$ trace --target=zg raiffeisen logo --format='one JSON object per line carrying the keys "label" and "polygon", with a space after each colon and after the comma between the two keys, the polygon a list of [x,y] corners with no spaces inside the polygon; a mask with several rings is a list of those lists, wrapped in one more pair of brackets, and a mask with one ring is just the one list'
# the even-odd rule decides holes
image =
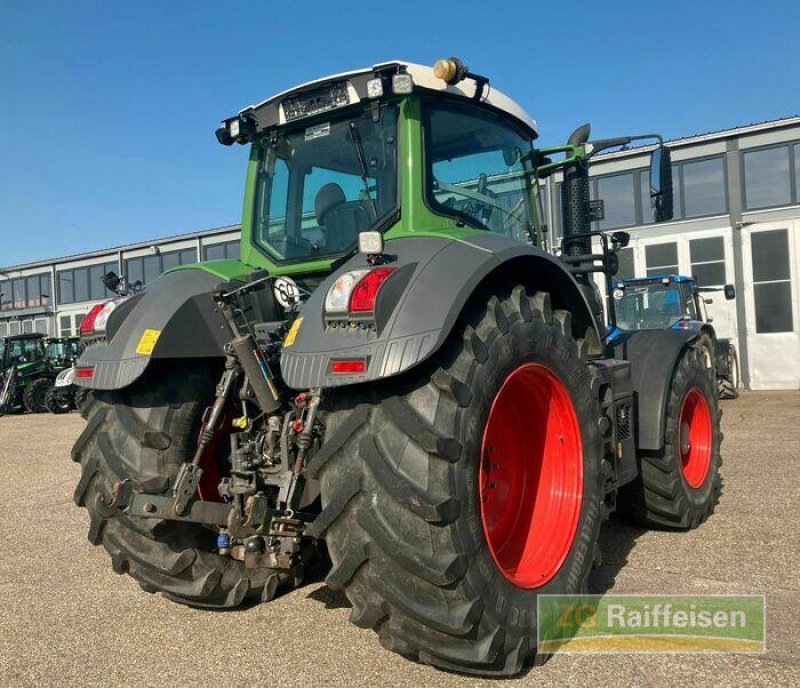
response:
{"label": "zg raiffeisen logo", "polygon": [[541,595],[538,599],[538,650],[543,653],[564,652],[763,652],[765,648],[765,599],[763,595],[664,596],[660,595]]}

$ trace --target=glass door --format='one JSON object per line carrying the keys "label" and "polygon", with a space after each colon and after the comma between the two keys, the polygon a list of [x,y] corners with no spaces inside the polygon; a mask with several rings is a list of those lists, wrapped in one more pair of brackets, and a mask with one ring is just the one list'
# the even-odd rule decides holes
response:
{"label": "glass door", "polygon": [[800,316],[798,306],[800,291],[797,278],[800,220],[756,224],[743,228],[743,253],[750,377],[750,386],[754,389],[800,389]]}

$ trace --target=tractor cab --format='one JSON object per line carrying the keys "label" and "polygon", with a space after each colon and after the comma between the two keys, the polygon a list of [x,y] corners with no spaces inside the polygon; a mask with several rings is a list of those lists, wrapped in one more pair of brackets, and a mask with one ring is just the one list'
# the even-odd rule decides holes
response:
{"label": "tractor cab", "polygon": [[435,69],[407,62],[391,62],[322,79],[248,107],[222,122],[216,136],[221,144],[252,143],[243,222],[242,261],[263,266],[273,274],[328,271],[336,263],[356,252],[360,232],[381,231],[387,239],[409,233],[445,232],[466,236],[480,229],[530,242],[540,221],[531,184],[532,143],[538,134],[536,122],[515,102],[487,84],[489,80],[469,72],[459,60],[443,60]]}
{"label": "tractor cab", "polygon": [[0,339],[0,372],[4,372],[14,366],[24,366],[44,361],[46,357],[45,336],[41,334],[26,334],[7,337]]}
{"label": "tractor cab", "polygon": [[51,367],[55,369],[63,369],[71,366],[78,358],[82,350],[80,338],[76,336],[52,338],[47,340],[46,351],[46,357]]}
{"label": "tractor cab", "polygon": [[679,275],[666,274],[642,278],[633,278],[616,281],[612,293],[616,315],[617,328],[622,331],[631,331],[649,329],[701,329],[703,325],[711,322],[706,309],[707,300],[703,296],[703,292],[724,290],[725,299],[735,298],[735,291],[733,285],[727,285],[723,288],[699,288],[693,278]]}

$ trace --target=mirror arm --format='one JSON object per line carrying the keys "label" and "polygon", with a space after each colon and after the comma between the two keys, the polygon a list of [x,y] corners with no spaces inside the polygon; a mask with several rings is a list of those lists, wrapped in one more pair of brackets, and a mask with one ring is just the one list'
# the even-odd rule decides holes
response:
{"label": "mirror arm", "polygon": [[644,134],[640,135],[603,139],[595,141],[590,141],[586,146],[591,147],[591,151],[586,157],[589,158],[599,153],[607,150],[611,148],[620,147],[624,151],[629,144],[635,141],[654,139],[658,140],[658,145],[663,145],[664,141],[662,136],[658,134]]}

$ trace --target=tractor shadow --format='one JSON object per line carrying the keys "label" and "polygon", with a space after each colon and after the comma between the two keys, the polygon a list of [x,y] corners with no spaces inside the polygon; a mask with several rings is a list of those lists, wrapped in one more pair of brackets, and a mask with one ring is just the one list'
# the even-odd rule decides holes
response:
{"label": "tractor shadow", "polygon": [[588,582],[588,593],[593,594],[604,594],[613,589],[618,574],[628,561],[628,556],[634,547],[638,538],[649,530],[640,526],[631,525],[618,515],[614,515],[604,524],[600,532],[599,541],[602,557],[602,564],[590,574]]}

